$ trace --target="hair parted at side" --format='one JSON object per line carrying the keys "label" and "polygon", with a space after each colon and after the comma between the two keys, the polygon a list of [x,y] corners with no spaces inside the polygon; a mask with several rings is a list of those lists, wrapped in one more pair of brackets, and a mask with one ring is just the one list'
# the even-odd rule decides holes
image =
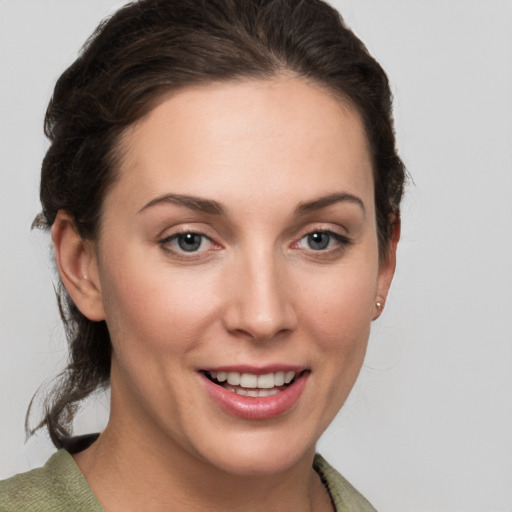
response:
{"label": "hair parted at side", "polygon": [[[78,58],[59,78],[46,114],[45,132],[51,143],[42,165],[40,196],[43,210],[33,223],[37,227],[50,228],[61,208],[74,217],[78,232],[85,239],[95,239],[100,227],[104,197],[115,180],[122,157],[118,142],[123,131],[147,113],[165,93],[191,85],[241,78],[267,79],[285,72],[317,83],[352,103],[362,117],[373,161],[375,187],[376,219],[381,257],[385,257],[393,226],[398,218],[405,177],[404,167],[396,151],[392,114],[392,100],[387,77],[380,65],[370,56],[362,42],[347,28],[338,12],[321,0],[140,0],[128,4],[99,25],[82,49]],[[64,439],[70,436],[73,416],[79,403],[94,391],[109,386],[111,347],[106,322],[92,322],[82,314],[59,282],[58,299],[69,345],[69,363],[47,401],[43,419],[36,428],[47,427],[54,445],[61,447]]]}

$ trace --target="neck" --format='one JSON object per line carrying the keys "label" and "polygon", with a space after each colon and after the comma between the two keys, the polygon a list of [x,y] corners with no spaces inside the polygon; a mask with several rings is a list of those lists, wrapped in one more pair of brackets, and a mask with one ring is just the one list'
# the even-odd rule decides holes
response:
{"label": "neck", "polygon": [[294,510],[299,511],[322,510],[332,510],[329,497],[318,476],[312,468],[314,449],[310,450],[291,468],[276,474],[237,475],[223,471],[185,452],[183,448],[167,441],[163,443],[152,436],[134,439],[109,424],[96,442],[86,450],[75,455],[76,462],[106,512],[139,510],[158,511],[208,511],[242,510],[253,512],[273,510]]}

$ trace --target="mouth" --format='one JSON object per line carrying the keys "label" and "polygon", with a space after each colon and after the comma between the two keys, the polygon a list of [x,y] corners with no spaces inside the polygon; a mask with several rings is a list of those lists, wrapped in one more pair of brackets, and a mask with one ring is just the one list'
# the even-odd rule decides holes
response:
{"label": "mouth", "polygon": [[257,374],[245,372],[225,371],[205,371],[203,372],[207,379],[226,390],[241,396],[254,397],[267,397],[275,395],[283,391],[293,384],[307,370],[299,371],[289,371],[279,371],[262,374]]}
{"label": "mouth", "polygon": [[300,399],[307,384],[311,370],[298,367],[285,367],[281,367],[253,369],[249,367],[204,369],[199,372],[208,395],[215,404],[227,414],[246,420],[269,420],[280,416],[294,409]]}

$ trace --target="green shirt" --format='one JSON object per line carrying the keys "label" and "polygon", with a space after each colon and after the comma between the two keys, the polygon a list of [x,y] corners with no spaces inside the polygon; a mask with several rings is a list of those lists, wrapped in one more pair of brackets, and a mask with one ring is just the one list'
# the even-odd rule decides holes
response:
{"label": "green shirt", "polygon": [[[43,467],[21,474],[0,482],[0,512],[104,512],[71,455],[65,450],[59,450],[47,462]],[[375,512],[374,508],[358,491],[318,454],[314,458],[314,467],[329,492],[335,507],[336,512]]]}

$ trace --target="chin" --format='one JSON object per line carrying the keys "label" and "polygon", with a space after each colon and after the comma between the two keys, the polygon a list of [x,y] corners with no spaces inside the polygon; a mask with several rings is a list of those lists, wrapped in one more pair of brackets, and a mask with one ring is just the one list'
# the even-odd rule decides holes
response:
{"label": "chin", "polygon": [[201,459],[210,465],[230,474],[241,476],[262,476],[278,474],[289,470],[305,459],[313,458],[317,439],[306,435],[290,435],[290,428],[281,428],[276,431],[271,427],[262,425],[253,428],[251,432],[230,435],[224,442],[212,443],[199,452]]}

